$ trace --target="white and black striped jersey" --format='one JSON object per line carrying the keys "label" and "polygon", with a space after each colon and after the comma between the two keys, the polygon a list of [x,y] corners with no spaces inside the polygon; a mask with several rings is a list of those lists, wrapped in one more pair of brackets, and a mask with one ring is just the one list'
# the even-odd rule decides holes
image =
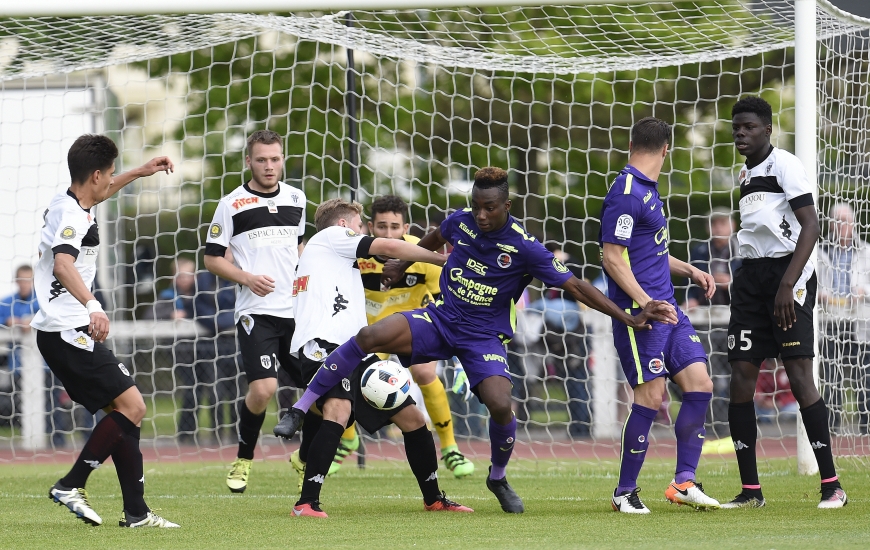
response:
{"label": "white and black striped jersey", "polygon": [[224,256],[227,248],[231,249],[235,264],[244,271],[257,275],[266,275],[275,280],[275,290],[264,297],[259,297],[247,287],[239,285],[236,291],[235,320],[245,314],[258,314],[286,318],[293,318],[292,292],[298,258],[298,245],[304,236],[306,197],[304,191],[279,181],[279,189],[269,194],[254,191],[245,183],[220,200],[209,228],[205,250],[205,255]]}
{"label": "white and black striped jersey", "polygon": [[44,214],[44,220],[39,247],[40,258],[34,270],[34,285],[39,307],[31,323],[32,327],[47,332],[59,332],[89,325],[90,318],[85,306],[69,293],[54,275],[55,254],[62,253],[75,257],[75,266],[86,287],[91,289],[96,275],[96,264],[99,242],[98,228],[92,209],[83,209],[72,191],[68,190],[54,196]]}
{"label": "white and black striped jersey", "polygon": [[318,339],[339,345],[356,335],[359,330],[367,325],[365,291],[357,262],[358,258],[368,257],[373,237],[361,235],[343,226],[331,226],[320,231],[308,241],[300,260],[294,285],[294,310],[296,314],[296,326],[289,351],[294,354],[300,350],[311,358],[317,360],[326,356],[314,340]]}
{"label": "white and black striped jersey", "polygon": [[772,146],[767,156],[760,164],[750,167],[744,164],[739,173],[740,197],[739,204],[741,220],[738,234],[739,254],[744,258],[776,258],[793,254],[801,227],[794,214],[794,210],[814,204],[813,187],[802,164],[793,154]]}

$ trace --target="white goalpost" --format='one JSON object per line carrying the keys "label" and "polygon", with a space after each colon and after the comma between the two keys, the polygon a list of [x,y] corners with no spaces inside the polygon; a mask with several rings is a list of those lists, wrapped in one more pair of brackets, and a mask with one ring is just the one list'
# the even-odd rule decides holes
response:
{"label": "white goalpost", "polygon": [[[218,334],[201,318],[173,319],[174,259],[193,258],[199,271],[195,296],[216,306],[215,290],[202,266],[201,251],[217,199],[244,182],[244,137],[265,126],[285,136],[287,180],[307,191],[310,217],[322,199],[352,195],[365,204],[387,192],[404,197],[414,229],[423,232],[453,208],[466,206],[471,175],[481,166],[498,165],[510,171],[515,213],[544,243],[558,243],[578,275],[596,281],[601,273],[597,250],[598,214],[607,186],[627,160],[628,130],[641,116],[656,115],[674,124],[674,145],[660,181],[670,218],[671,253],[685,260],[710,239],[710,215],[715,207],[737,209],[734,180],[742,161],[730,140],[730,108],[741,96],[760,95],[774,106],[774,144],[795,152],[818,187],[817,203],[824,231],[817,256],[839,246],[829,229],[831,207],[844,202],[855,210],[855,236],[863,239],[870,226],[870,196],[862,189],[870,172],[870,21],[846,14],[825,0],[592,1],[405,0],[198,2],[156,0],[124,7],[93,1],[36,0],[3,7],[0,17],[0,229],[0,297],[14,293],[13,270],[34,260],[41,216],[50,196],[67,184],[65,152],[78,134],[93,131],[109,134],[120,146],[119,171],[157,154],[169,154],[179,167],[174,175],[144,179],[98,208],[102,245],[98,282],[113,324],[111,345],[136,378],[149,406],[142,439],[160,457],[208,453],[233,448],[234,408],[247,386],[228,332]],[[538,285],[524,300],[517,337],[509,348],[520,422],[519,453],[526,457],[615,459],[628,398],[611,340],[609,319],[590,310],[575,314]],[[0,329],[0,461],[25,460],[78,446],[92,420],[71,404],[45,370],[24,329]],[[863,313],[864,293],[855,280],[848,296],[819,301],[816,378],[832,410],[835,456],[865,463],[870,441],[870,350],[857,320]],[[791,457],[800,473],[816,473],[817,465],[777,361],[767,361],[759,393],[760,458]],[[727,304],[698,305],[688,312],[710,355],[715,391],[708,421],[708,439],[727,438]],[[457,434],[470,455],[484,453],[483,408],[451,397]],[[670,420],[680,403],[674,390],[652,433],[662,454],[674,450]],[[370,456],[391,456],[394,444],[386,432],[366,439]],[[284,444],[270,437],[278,413],[272,406],[261,442],[272,453],[284,453]],[[708,461],[734,456],[725,444],[705,456]],[[449,390],[453,370],[448,363],[440,372]]]}

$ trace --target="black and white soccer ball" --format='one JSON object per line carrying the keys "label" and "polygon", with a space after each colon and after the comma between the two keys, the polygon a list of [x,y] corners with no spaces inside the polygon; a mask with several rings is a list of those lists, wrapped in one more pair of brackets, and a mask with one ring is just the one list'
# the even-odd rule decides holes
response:
{"label": "black and white soccer ball", "polygon": [[411,376],[409,370],[397,363],[387,360],[381,360],[366,368],[361,379],[361,392],[365,400],[372,406],[381,410],[392,410],[403,404],[409,395],[411,383]]}

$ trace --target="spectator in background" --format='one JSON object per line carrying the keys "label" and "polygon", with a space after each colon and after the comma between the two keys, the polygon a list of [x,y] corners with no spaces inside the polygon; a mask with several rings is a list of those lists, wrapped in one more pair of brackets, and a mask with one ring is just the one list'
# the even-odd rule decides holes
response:
{"label": "spectator in background", "polygon": [[[589,375],[587,365],[589,355],[586,329],[583,322],[581,309],[578,302],[564,295],[564,290],[557,288],[548,288],[543,291],[541,298],[529,304],[528,309],[542,311],[545,331],[544,338],[547,352],[545,361],[546,375],[563,379],[568,399],[568,411],[570,416],[569,433],[572,437],[589,437],[591,433],[591,405],[588,385]],[[548,242],[544,246],[579,279],[583,278],[582,270],[575,260],[562,250],[557,242]]]}
{"label": "spectator in background", "polygon": [[867,435],[870,415],[870,360],[868,347],[870,310],[867,300],[870,289],[870,245],[858,237],[855,227],[855,213],[847,203],[836,203],[830,209],[828,235],[821,246],[818,256],[818,294],[825,324],[825,339],[821,346],[821,394],[830,408],[829,422],[832,432],[840,431],[843,411],[844,376],[856,380],[860,431]]}
{"label": "spectator in background", "polygon": [[[29,265],[21,265],[15,270],[15,282],[18,288],[15,293],[0,300],[0,322],[11,328],[16,327],[25,333],[30,333],[30,320],[40,308],[33,287],[33,268]],[[45,386],[48,392],[46,403],[47,410],[46,431],[51,435],[54,447],[63,447],[66,443],[63,431],[71,431],[72,425],[69,410],[73,404],[54,375],[46,367],[45,372]],[[13,395],[20,387],[21,351],[21,342],[10,343],[9,368],[13,376]],[[20,408],[20,403],[12,406],[13,411]],[[13,403],[18,400],[13,398]]]}
{"label": "spectator in background", "polygon": [[[714,207],[709,214],[709,231],[710,239],[693,247],[690,253],[690,264],[712,275],[717,285],[716,293],[708,301],[702,288],[689,284],[687,295],[687,311],[700,306],[720,305],[725,306],[730,305],[730,285],[734,274],[743,261],[737,256],[738,246],[735,233],[736,227],[731,210],[725,207]],[[718,438],[729,436],[728,419],[729,389],[731,369],[727,359],[727,319],[726,324],[710,326],[695,326],[696,330],[708,355],[713,385],[713,396],[707,422],[714,435]]]}
{"label": "spectator in background", "polygon": [[[238,396],[238,368],[235,361],[237,352],[234,329],[234,316],[235,293],[232,285],[204,271],[197,274],[194,260],[180,256],[173,264],[174,279],[173,286],[160,292],[153,312],[156,319],[191,319],[196,321],[202,330],[197,338],[180,338],[173,344],[173,361],[180,402],[178,422],[179,443],[188,444],[196,442],[201,407],[206,407],[211,425],[206,427],[217,437],[219,428],[226,428],[225,438],[231,440],[237,416],[235,407]],[[227,404],[229,408],[228,421],[224,423],[224,408]]]}

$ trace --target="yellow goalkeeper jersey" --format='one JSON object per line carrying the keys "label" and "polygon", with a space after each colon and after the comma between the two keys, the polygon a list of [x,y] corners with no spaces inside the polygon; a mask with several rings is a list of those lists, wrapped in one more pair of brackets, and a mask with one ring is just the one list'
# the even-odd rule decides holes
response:
{"label": "yellow goalkeeper jersey", "polygon": [[[386,259],[375,256],[367,258],[358,258],[358,264],[365,290],[367,320],[370,325],[391,314],[423,307],[429,303],[435,295],[440,294],[439,280],[441,273],[441,267],[431,264],[419,262],[411,265],[400,280],[393,284],[389,290],[382,291],[380,279]],[[416,244],[420,239],[410,235],[404,235],[403,240]]]}

